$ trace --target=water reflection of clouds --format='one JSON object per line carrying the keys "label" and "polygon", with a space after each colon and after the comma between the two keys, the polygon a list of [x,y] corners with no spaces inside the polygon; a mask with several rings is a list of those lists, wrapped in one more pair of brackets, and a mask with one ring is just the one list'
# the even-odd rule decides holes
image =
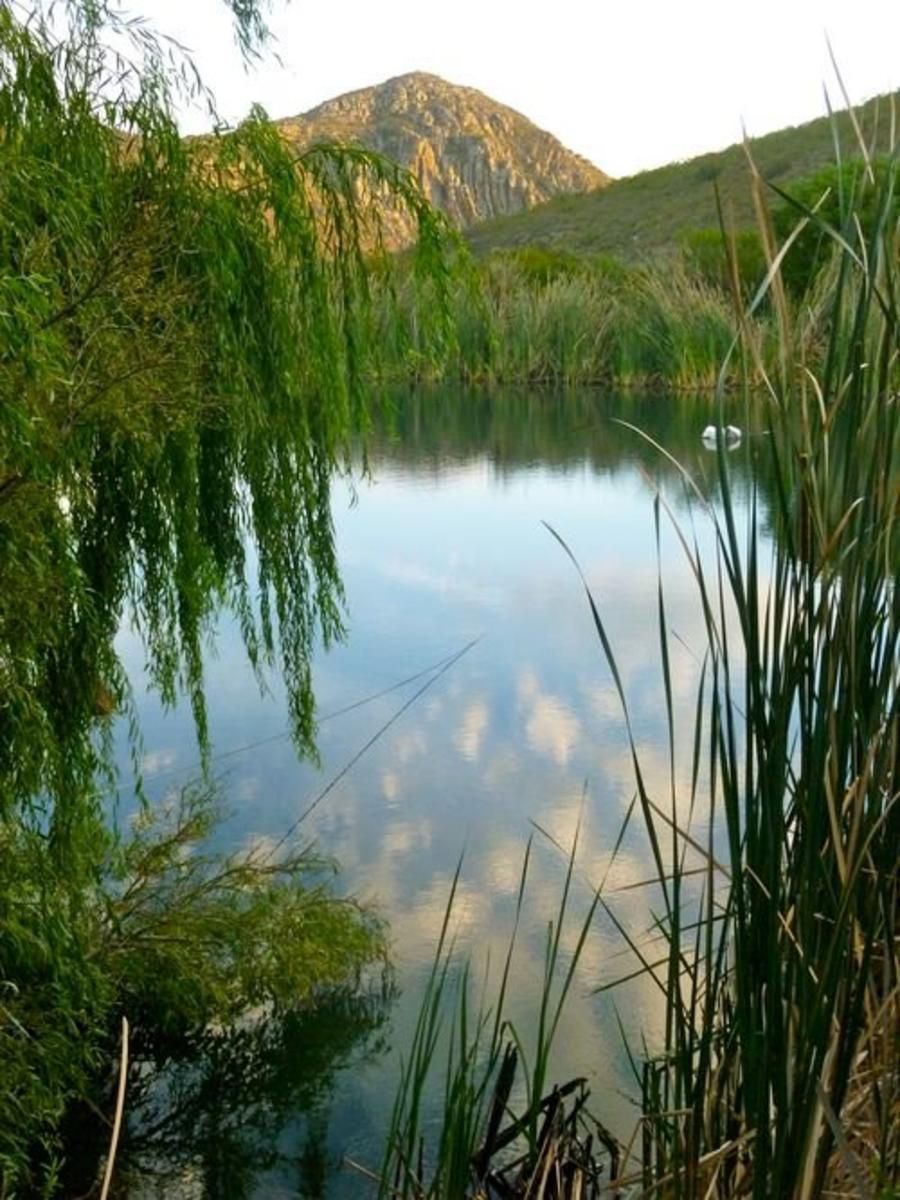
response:
{"label": "water reflection of clouds", "polygon": [[259,800],[264,795],[265,787],[263,779],[258,775],[241,774],[235,781],[230,791],[235,802],[241,804]]}
{"label": "water reflection of clouds", "polygon": [[400,778],[396,772],[392,770],[384,770],[381,775],[381,793],[387,805],[391,807],[395,806],[399,799],[401,788]]}
{"label": "water reflection of clouds", "polygon": [[468,704],[463,713],[461,721],[454,738],[454,742],[462,757],[474,763],[479,759],[482,742],[489,725],[489,711],[484,699],[479,697]]}
{"label": "water reflection of clouds", "polygon": [[[573,912],[576,918],[607,871],[608,903],[629,934],[645,944],[662,903],[658,885],[640,886],[653,875],[649,842],[638,810],[610,868],[610,857],[636,784],[619,701],[576,574],[538,522],[550,518],[580,558],[608,628],[632,715],[646,785],[654,801],[668,812],[671,783],[658,629],[655,545],[646,481],[625,471],[613,482],[586,471],[562,479],[534,468],[523,474],[506,473],[500,490],[482,466],[431,478],[426,488],[395,465],[387,482],[363,489],[356,509],[335,508],[351,623],[351,642],[315,662],[316,691],[323,707],[337,708],[422,668],[483,632],[480,644],[392,727],[329,795],[301,830],[341,863],[340,886],[377,901],[389,921],[402,992],[395,1018],[397,1048],[404,1048],[444,916],[457,856],[467,847],[452,926],[460,951],[501,963],[512,926],[525,842],[535,822],[566,848],[581,828]],[[412,693],[407,690],[321,727],[322,772],[294,761],[289,744],[232,760],[228,797],[239,809],[228,836],[270,844]],[[607,1097],[628,1084],[609,1004],[591,990],[637,967],[610,919],[601,913],[584,947],[574,998],[564,1017],[555,1063],[561,1077],[591,1068],[598,1094]],[[695,693],[706,636],[695,585],[670,533],[664,537],[667,623],[683,642],[669,641],[675,712],[677,819],[687,821]],[[565,866],[564,857],[537,833],[511,991],[512,1015],[527,1025],[541,977],[547,922],[556,918]],[[239,665],[240,645],[225,629],[209,698],[211,731],[219,751],[271,725],[279,703],[261,699],[251,673]],[[617,1000],[629,1034],[655,1043],[660,1033],[660,996],[653,980],[643,976],[625,985]],[[376,1073],[346,1084],[377,1124],[384,1106],[385,1075]],[[162,756],[182,747],[154,708],[146,744],[166,746]],[[574,953],[577,925],[564,933],[563,952]],[[707,817],[702,778],[695,830]]]}
{"label": "water reflection of clouds", "polygon": [[493,896],[509,897],[517,894],[521,877],[521,865],[523,853],[523,843],[520,837],[501,837],[495,840],[485,854],[483,861],[483,881]]}
{"label": "water reflection of clouds", "polygon": [[432,835],[432,826],[430,821],[420,821],[418,822],[401,822],[389,824],[386,828],[382,841],[382,849],[388,857],[400,857],[427,851],[430,846]]}
{"label": "water reflection of clouds", "polygon": [[483,775],[483,781],[487,790],[496,792],[511,786],[519,770],[519,759],[513,747],[508,744],[501,744],[491,749]]}
{"label": "water reflection of clouds", "polygon": [[445,571],[437,571],[415,563],[395,560],[391,562],[371,565],[386,579],[402,586],[434,593],[446,599],[458,600],[476,606],[499,607],[505,602],[503,594],[498,588],[481,585],[462,575],[458,565],[450,567]]}
{"label": "water reflection of clouds", "polygon": [[391,739],[389,751],[391,759],[400,766],[405,766],[417,758],[425,756],[428,752],[428,738],[424,729],[421,725],[417,725],[412,728],[395,734]]}
{"label": "water reflection of clouds", "polygon": [[173,767],[177,760],[177,753],[174,749],[164,748],[148,752],[141,757],[140,766],[142,774],[146,776],[151,776],[168,770]]}
{"label": "water reflection of clouds", "polygon": [[565,767],[581,733],[581,725],[567,704],[559,696],[542,691],[535,673],[529,668],[520,673],[517,689],[519,704],[524,716],[524,727],[529,745],[535,752],[551,757],[559,767]]}

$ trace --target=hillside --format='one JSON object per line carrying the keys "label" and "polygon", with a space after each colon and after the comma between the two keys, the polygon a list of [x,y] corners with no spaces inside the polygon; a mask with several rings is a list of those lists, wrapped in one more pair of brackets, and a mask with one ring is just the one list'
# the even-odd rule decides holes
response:
{"label": "hillside", "polygon": [[[469,232],[469,240],[478,253],[533,244],[577,253],[612,254],[630,261],[666,251],[676,245],[682,230],[717,225],[714,180],[718,184],[725,208],[736,228],[749,227],[754,222],[749,170],[743,145],[736,144],[726,149],[618,180],[601,190],[585,195],[560,196],[528,212],[484,223]],[[826,117],[799,126],[787,128],[749,141],[752,153],[762,177],[782,186],[835,160],[834,124]],[[878,149],[886,149],[889,136],[891,96],[876,97],[855,111],[867,141]],[[836,128],[843,155],[848,156],[859,153],[848,113],[836,114]]]}
{"label": "hillside", "polygon": [[[377,151],[412,170],[428,197],[462,228],[487,219],[518,213],[563,193],[583,193],[607,185],[608,177],[591,163],[566,149],[559,141],[516,112],[472,88],[456,86],[428,73],[414,72],[332,99],[304,114],[275,122],[285,136],[300,147],[321,140],[352,142]],[[395,242],[404,242],[409,231],[400,224],[391,229]]]}

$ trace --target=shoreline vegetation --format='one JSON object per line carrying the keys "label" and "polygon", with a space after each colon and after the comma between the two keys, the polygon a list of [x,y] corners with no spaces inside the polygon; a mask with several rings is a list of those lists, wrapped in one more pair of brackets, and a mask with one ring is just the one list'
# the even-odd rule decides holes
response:
{"label": "shoreline vegetation", "polygon": [[[187,693],[205,754],[204,644],[218,607],[232,609],[253,668],[282,670],[297,750],[315,754],[309,647],[340,636],[343,600],[328,507],[330,480],[366,419],[365,378],[595,382],[763,393],[768,510],[754,493],[745,527],[735,516],[729,455],[718,445],[718,509],[695,490],[696,510],[716,525],[716,561],[706,562],[660,497],[655,515],[681,532],[708,638],[693,714],[676,713],[669,678],[665,580],[660,572],[658,640],[672,752],[670,788],[658,796],[646,781],[601,604],[584,585],[601,655],[615,680],[634,761],[635,795],[626,822],[642,822],[653,848],[657,949],[628,944],[666,1005],[665,1044],[658,1054],[629,1048],[642,1099],[637,1137],[620,1146],[576,1085],[553,1088],[551,1046],[595,916],[606,909],[601,880],[580,917],[571,910],[578,841],[570,848],[559,910],[547,933],[543,997],[531,1031],[517,1030],[504,1016],[508,959],[491,1005],[472,1004],[470,972],[452,954],[453,891],[375,1184],[383,1196],[430,1200],[597,1196],[814,1200],[828,1194],[890,1199],[900,1192],[900,980],[897,849],[900,844],[900,486],[898,178],[894,157],[843,164],[770,210],[757,179],[757,238],[696,234],[676,266],[630,268],[523,251],[470,268],[447,224],[425,204],[409,176],[373,154],[325,145],[294,159],[260,113],[191,154],[172,121],[172,90],[193,76],[143,25],[123,24],[102,0],[68,6],[69,36],[0,5],[0,556],[0,1197],[89,1193],[115,1165],[100,1114],[113,1113],[123,1016],[137,1029],[124,1093],[136,1106],[159,1077],[182,1099],[214,1069],[246,1091],[283,1068],[283,1055],[331,1012],[353,1024],[309,1066],[327,1078],[381,1027],[386,929],[366,906],[331,887],[332,864],[294,843],[221,857],[207,848],[222,809],[212,787],[187,789],[163,812],[109,813],[113,716],[124,718],[139,779],[141,734],[114,640],[124,614],[142,632],[153,681],[165,702]],[[359,176],[414,212],[421,237],[414,260],[378,254],[377,212],[359,204]],[[673,727],[695,720],[691,794],[678,793]],[[228,0],[245,53],[267,35],[253,0]],[[424,1118],[423,1095],[436,1077],[444,1103],[439,1128]],[[287,1112],[310,1080],[280,1080]],[[760,561],[764,521],[778,532],[772,560]],[[122,88],[113,99],[99,84],[113,68]],[[108,48],[109,31],[127,40],[129,60]],[[259,551],[255,575],[244,558],[249,538]],[[525,848],[519,902],[528,888],[529,848]],[[191,1130],[191,1102],[173,1114]]]}
{"label": "shoreline vegetation", "polygon": [[[874,202],[861,184],[867,160],[860,155],[790,184],[786,192],[769,191],[757,176],[758,205],[767,231],[708,228],[684,231],[668,254],[638,265],[609,256],[584,255],[538,246],[489,253],[475,260],[470,271],[449,290],[453,337],[434,346],[421,322],[421,299],[410,284],[377,293],[385,300],[371,371],[386,381],[572,386],[600,385],[617,389],[692,391],[764,389],[783,355],[784,321],[774,302],[791,313],[791,351],[796,370],[820,369],[830,337],[831,300],[840,268],[834,244],[823,231],[840,225],[842,197],[857,194],[862,228],[868,233],[875,217]],[[872,160],[871,170],[878,179],[897,171],[891,156]],[[775,244],[785,250],[774,278],[770,278]],[[898,201],[892,194],[890,218],[896,218]]]}
{"label": "shoreline vegetation", "polygon": [[[411,289],[402,289],[391,319],[383,318],[373,374],[390,382],[454,382],[484,385],[602,385],[611,387],[702,391],[714,388],[736,332],[733,309],[724,291],[686,268],[628,268],[613,260],[579,260],[550,252],[526,251],[493,256],[475,264],[469,277],[455,286],[449,295],[455,337],[441,348],[433,348],[418,327]],[[760,339],[765,340],[768,329],[762,320],[756,326]]]}

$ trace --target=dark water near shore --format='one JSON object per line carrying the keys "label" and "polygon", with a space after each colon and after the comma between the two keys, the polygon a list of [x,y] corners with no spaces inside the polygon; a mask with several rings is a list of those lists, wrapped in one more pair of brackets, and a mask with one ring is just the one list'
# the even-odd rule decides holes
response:
{"label": "dark water near shore", "polygon": [[[316,658],[314,677],[320,721],[320,767],[299,761],[287,736],[284,692],[276,676],[262,696],[234,627],[221,621],[207,675],[213,760],[233,814],[218,836],[222,846],[274,843],[346,767],[298,831],[341,865],[338,886],[375,902],[390,923],[396,994],[362,1003],[345,1000],[271,1049],[272,1077],[254,1094],[241,1095],[248,1079],[222,1065],[212,1109],[197,1105],[159,1150],[176,1175],[134,1182],[131,1195],[240,1196],[362,1195],[370,1185],[336,1165],[342,1154],[377,1169],[384,1129],[459,856],[465,854],[455,914],[458,954],[499,963],[510,933],[524,847],[536,827],[568,847],[583,812],[575,909],[583,908],[606,867],[635,787],[621,712],[575,569],[542,521],[556,529],[576,554],[602,612],[619,664],[651,792],[669,797],[668,746],[658,638],[658,568],[653,499],[658,489],[703,553],[714,550],[711,523],[668,454],[689,471],[703,492],[714,499],[716,455],[702,447],[700,433],[714,413],[705,398],[613,398],[597,395],[434,393],[398,399],[367,439],[367,469],[334,483],[332,501],[347,608],[347,640]],[[613,1006],[635,1047],[658,1040],[661,1010],[653,982],[639,977],[608,994],[594,989],[636,969],[611,920],[602,918],[587,943],[555,1051],[554,1077],[589,1076],[597,1114],[624,1137],[634,1124],[633,1085]],[[672,647],[678,782],[689,779],[694,697],[705,642],[698,598],[681,547],[663,516],[661,558]],[[155,696],[141,691],[143,653],[139,637],[123,629],[118,645],[140,698],[147,794],[159,800],[197,771],[197,746],[188,709],[164,712]],[[539,993],[546,923],[555,914],[566,862],[550,840],[538,831],[512,988],[511,1014],[526,1029]],[[648,941],[655,902],[647,840],[637,820],[628,830],[608,879],[609,903],[632,937]],[[753,437],[728,456],[739,498],[750,484]],[[441,675],[438,665],[477,638],[475,644]],[[616,420],[641,427],[657,446]],[[415,675],[415,680],[343,712]]]}

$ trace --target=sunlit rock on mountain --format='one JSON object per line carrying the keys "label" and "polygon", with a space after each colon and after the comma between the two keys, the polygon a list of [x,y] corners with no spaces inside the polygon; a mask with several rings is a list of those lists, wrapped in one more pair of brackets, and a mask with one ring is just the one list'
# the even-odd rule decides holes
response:
{"label": "sunlit rock on mountain", "polygon": [[[434,75],[416,72],[334,98],[302,115],[276,122],[287,138],[301,146],[324,140],[355,143],[383,154],[413,171],[428,198],[462,228],[493,217],[516,213],[564,193],[583,192],[606,186],[610,177],[517,112],[493,100],[476,89],[453,85]],[[390,219],[390,238],[397,243],[408,239],[411,231],[407,219],[394,213]]]}

